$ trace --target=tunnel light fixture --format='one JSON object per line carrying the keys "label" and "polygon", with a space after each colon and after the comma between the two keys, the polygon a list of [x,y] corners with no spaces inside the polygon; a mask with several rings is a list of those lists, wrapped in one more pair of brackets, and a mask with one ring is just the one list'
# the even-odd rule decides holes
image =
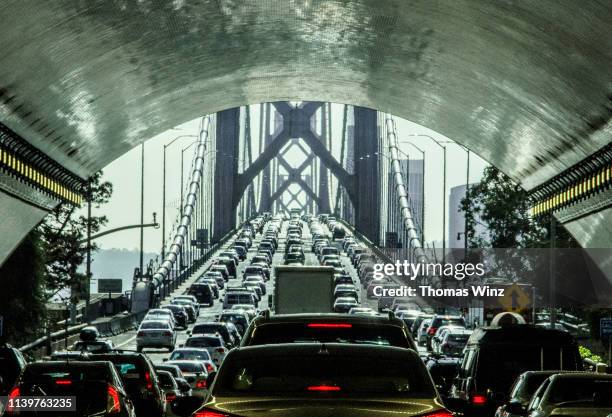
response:
{"label": "tunnel light fixture", "polygon": [[590,174],[586,178],[582,178],[554,193],[538,201],[531,209],[532,216],[540,216],[563,208],[587,198],[608,188],[612,185],[612,161],[595,172]]}
{"label": "tunnel light fixture", "polygon": [[0,170],[1,170],[17,178],[42,191],[50,194],[54,197],[73,204],[80,205],[83,200],[82,194],[71,187],[60,183],[54,178],[21,159],[12,152],[0,146]]}

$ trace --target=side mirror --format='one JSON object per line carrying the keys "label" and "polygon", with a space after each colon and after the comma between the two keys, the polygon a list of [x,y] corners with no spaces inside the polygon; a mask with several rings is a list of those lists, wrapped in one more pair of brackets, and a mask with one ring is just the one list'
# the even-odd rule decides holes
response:
{"label": "side mirror", "polygon": [[210,389],[216,377],[217,373],[218,372],[213,372],[209,374],[206,380],[206,385],[210,391]]}
{"label": "side mirror", "polygon": [[171,409],[174,414],[180,417],[189,417],[198,409],[203,405],[203,398],[198,396],[182,396],[184,397],[179,397],[172,401],[170,404]]}
{"label": "side mirror", "polygon": [[523,416],[527,414],[527,411],[525,406],[519,402],[517,401],[512,401],[507,404],[506,404],[505,408],[506,412],[510,414],[519,415]]}

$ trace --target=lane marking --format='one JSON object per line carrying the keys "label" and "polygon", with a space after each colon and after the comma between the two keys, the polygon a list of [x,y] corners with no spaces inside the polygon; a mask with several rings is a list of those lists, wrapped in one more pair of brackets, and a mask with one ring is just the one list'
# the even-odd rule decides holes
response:
{"label": "lane marking", "polygon": [[136,339],[136,335],[133,336],[125,341],[121,343],[116,345],[117,348],[119,348],[131,342]]}

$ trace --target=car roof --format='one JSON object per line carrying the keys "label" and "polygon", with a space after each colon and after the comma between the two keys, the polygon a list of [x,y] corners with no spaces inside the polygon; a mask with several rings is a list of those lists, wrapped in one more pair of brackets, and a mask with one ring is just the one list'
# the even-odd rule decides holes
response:
{"label": "car roof", "polygon": [[318,343],[288,343],[284,344],[278,344],[246,346],[233,349],[230,353],[233,357],[250,357],[283,356],[320,355],[323,349],[329,354],[340,356],[353,355],[361,357],[371,356],[372,357],[385,357],[385,359],[405,359],[409,357],[421,361],[418,353],[411,349],[388,346],[369,345],[363,344],[329,343],[322,344]]}
{"label": "car roof", "polygon": [[90,367],[94,368],[101,367],[109,367],[109,361],[100,360],[96,361],[88,360],[78,361],[80,360],[52,360],[50,361],[36,362],[28,363],[27,367],[31,369],[59,368],[76,367]]}
{"label": "car roof", "polygon": [[577,378],[584,379],[595,379],[612,380],[612,374],[595,373],[591,372],[584,372],[579,371],[575,372],[564,372],[555,374],[550,377],[554,380],[561,379],[573,379]]}
{"label": "car roof", "polygon": [[557,345],[561,344],[566,345],[570,344],[575,346],[576,342],[572,335],[560,330],[541,328],[529,325],[512,325],[504,327],[482,327],[474,330],[468,341],[468,345],[487,344],[515,344],[517,343],[535,345]]}
{"label": "car roof", "polygon": [[355,324],[389,325],[393,325],[401,327],[405,326],[404,322],[396,318],[391,318],[387,315],[379,316],[356,316],[338,313],[304,313],[300,314],[277,314],[268,316],[260,315],[253,320],[254,325],[260,325],[270,323],[306,323],[314,321],[319,322],[339,322]]}

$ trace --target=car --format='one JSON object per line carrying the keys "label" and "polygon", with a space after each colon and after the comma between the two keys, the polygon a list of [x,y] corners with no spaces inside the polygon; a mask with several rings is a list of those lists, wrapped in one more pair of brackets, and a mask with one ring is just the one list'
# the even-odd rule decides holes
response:
{"label": "car", "polygon": [[519,375],[528,370],[554,370],[558,369],[578,371],[584,369],[576,341],[569,333],[551,329],[543,329],[524,324],[501,327],[483,327],[475,329],[468,340],[463,356],[461,367],[448,396],[463,402],[460,411],[470,416],[491,416],[501,404],[506,403],[512,384]]}
{"label": "car", "polygon": [[444,399],[447,397],[453,381],[457,374],[461,361],[459,358],[436,357],[429,357],[425,362],[428,370],[439,392]]}
{"label": "car", "polygon": [[[440,345],[443,339],[450,330],[457,329],[465,329],[464,327],[451,325],[446,325],[438,328],[436,332],[433,336],[431,342],[431,346],[432,346],[431,350],[433,353],[442,354],[440,351]],[[467,341],[467,336],[463,344],[464,346]]]}
{"label": "car", "polygon": [[155,320],[157,321],[149,320],[141,323],[137,331],[136,338],[137,351],[141,353],[144,348],[154,347],[155,348],[166,348],[170,351],[174,350],[175,342],[176,344],[177,334],[167,321]]}
{"label": "car", "polygon": [[355,299],[356,303],[359,299],[359,292],[355,286],[351,284],[340,284],[335,287],[334,292],[334,299],[351,297]]}
{"label": "car", "polygon": [[507,402],[499,406],[495,413],[495,417],[520,417],[525,415],[527,407],[533,395],[539,387],[546,379],[555,374],[563,372],[558,370],[548,370],[546,371],[527,371],[519,375],[513,384]]}
{"label": "car", "polygon": [[92,360],[108,361],[112,362],[118,372],[127,393],[134,405],[137,416],[142,416],[163,417],[166,410],[166,403],[163,391],[159,385],[156,372],[152,362],[147,356],[141,353],[131,352],[115,352],[111,353],[92,354]]}
{"label": "car", "polygon": [[100,337],[100,335],[98,329],[94,326],[87,326],[80,330],[79,334],[79,338],[84,341],[93,341]]}
{"label": "car", "polygon": [[0,347],[0,396],[6,396],[11,388],[13,387],[17,379],[25,367],[27,362],[20,350],[8,344],[6,344]]}
{"label": "car", "polygon": [[223,279],[223,275],[218,271],[214,271],[210,270],[206,272],[199,278],[210,278],[214,279],[217,285],[220,289],[224,289],[225,285],[225,280]]}
{"label": "car", "polygon": [[228,281],[230,277],[230,274],[227,267],[223,264],[214,264],[210,267],[209,271],[217,272],[221,273],[225,282],[229,282]]}
{"label": "car", "polygon": [[[22,397],[26,399],[30,397],[46,397],[59,398],[57,405],[66,404],[63,406],[74,410],[65,412],[64,415],[136,417],[135,408],[133,402],[125,388],[123,382],[114,366],[109,361],[51,361],[30,363],[24,369],[22,374],[7,396],[14,401]],[[44,409],[38,413],[34,412],[17,411],[8,406],[7,414],[16,414],[21,416],[46,414]]]}
{"label": "car", "polygon": [[247,313],[245,312],[233,310],[224,311],[219,315],[218,320],[220,322],[228,322],[234,324],[241,336],[244,335],[247,328],[249,324],[249,319]]}
{"label": "car", "polygon": [[71,348],[72,351],[85,352],[98,353],[102,353],[111,352],[115,347],[111,340],[105,340],[83,341],[82,340],[76,342]]}
{"label": "car", "polygon": [[259,284],[258,282],[243,282],[243,287],[252,291],[255,293],[258,302],[262,300],[263,294],[262,289]]}
{"label": "car", "polygon": [[352,278],[349,274],[334,274],[334,286],[338,285],[339,284],[353,284],[354,286],[354,282]]}
{"label": "car", "polygon": [[165,364],[178,366],[182,372],[186,380],[191,386],[193,395],[199,397],[204,397],[208,394],[207,383],[208,373],[203,363],[196,360],[177,360],[165,362],[167,363]]}
{"label": "car", "polygon": [[415,339],[417,338],[417,334],[420,326],[423,321],[424,320],[433,318],[433,314],[430,314],[422,312],[416,317],[415,318],[411,327],[411,331]]}
{"label": "car", "polygon": [[426,347],[430,352],[432,348],[431,343],[432,338],[440,327],[448,325],[453,325],[465,328],[466,326],[465,320],[462,316],[440,315],[435,315],[432,319],[431,323],[428,328],[427,332]]}
{"label": "car", "polygon": [[299,254],[300,253],[288,253],[284,258],[284,264],[287,265],[295,264],[299,265],[303,265],[305,261],[304,256]]}
{"label": "car", "polygon": [[223,305],[223,309],[227,309],[231,308],[234,304],[250,304],[257,308],[258,302],[257,297],[253,292],[249,290],[241,291],[232,291],[228,290],[224,296]]}
{"label": "car", "polygon": [[150,309],[147,313],[143,319],[143,321],[150,320],[155,320],[159,321],[160,320],[167,321],[174,330],[177,324],[174,318],[174,314],[171,310],[159,308],[155,309]]}
{"label": "car", "polygon": [[89,360],[90,356],[89,352],[85,351],[76,351],[65,350],[61,351],[56,351],[51,354],[48,358],[46,357],[42,360],[58,361],[65,360]]}
{"label": "car", "polygon": [[194,336],[190,336],[185,342],[184,347],[199,348],[207,349],[214,364],[219,365],[222,363],[229,349],[225,345],[222,336],[217,333],[212,334],[199,334]]}
{"label": "car", "polygon": [[169,403],[174,400],[179,396],[182,396],[180,389],[178,384],[171,373],[167,371],[161,370],[156,370],[157,375],[159,382],[160,387],[164,393],[166,402]]}
{"label": "car", "polygon": [[421,323],[417,332],[417,337],[416,335],[417,343],[420,346],[425,346],[427,338],[427,332],[429,327],[431,323],[431,319],[424,319]]}
{"label": "car", "polygon": [[264,275],[265,280],[268,281],[270,278],[270,266],[264,262],[260,262],[262,261],[258,262],[253,262],[252,261],[251,266],[258,266],[262,268]]}
{"label": "car", "polygon": [[243,279],[243,284],[257,284],[261,290],[262,294],[262,295],[266,295],[267,291],[266,285],[264,280],[262,276],[260,275],[248,275]]}
{"label": "car", "polygon": [[196,296],[192,294],[184,294],[182,295],[178,295],[173,297],[172,302],[184,300],[190,302],[191,302],[191,304],[194,308],[196,312],[196,315],[199,315],[200,309],[200,304]]}
{"label": "car", "polygon": [[261,276],[265,280],[266,276],[263,266],[255,265],[248,265],[250,266],[246,266],[243,272],[243,279],[247,277],[248,276]]}
{"label": "car", "polygon": [[459,357],[463,355],[464,348],[473,330],[471,330],[460,328],[449,328],[449,330],[445,332],[437,346],[436,352],[446,356],[455,356]]}
{"label": "car", "polygon": [[[525,414],[528,417],[575,416],[586,417],[606,416],[612,413],[612,375],[585,372],[581,373],[564,373],[552,375],[541,384],[531,399]],[[520,411],[519,406],[516,411]]]}
{"label": "car", "polygon": [[162,364],[155,364],[154,367],[156,372],[160,370],[166,371],[170,373],[174,378],[177,384],[182,395],[192,395],[192,389],[190,384],[186,380],[180,368],[176,365],[168,364],[164,363]]}
{"label": "car", "polygon": [[182,348],[175,349],[167,359],[163,361],[189,360],[196,360],[202,362],[206,368],[207,372],[216,372],[217,368],[207,349],[201,348],[195,348],[191,347],[187,348],[184,347]]}
{"label": "car", "polygon": [[341,313],[348,313],[349,310],[354,307],[359,306],[357,299],[352,296],[346,297],[339,297],[335,299],[333,308],[334,312]]}
{"label": "car", "polygon": [[268,266],[269,266],[271,262],[267,256],[262,254],[263,255],[255,254],[251,259],[251,263],[252,265],[258,263],[264,263]]}
{"label": "car", "polygon": [[240,261],[244,261],[247,258],[248,250],[245,246],[238,244],[233,244],[235,245],[231,248],[236,252]]}
{"label": "car", "polygon": [[372,316],[379,316],[380,314],[372,309],[368,307],[354,307],[350,309],[348,313],[351,315]]}
{"label": "car", "polygon": [[237,305],[233,305],[230,311],[238,311],[242,313],[246,314],[249,322],[251,321],[257,316],[258,312],[252,305],[244,304],[235,304]]}
{"label": "car", "polygon": [[220,334],[223,339],[226,346],[230,349],[238,345],[238,342],[231,330],[230,323],[220,322],[205,322],[194,325],[193,327],[188,333],[189,335],[193,335],[217,333]]}
{"label": "car", "polygon": [[287,344],[243,347],[232,350],[212,383],[210,394],[203,406],[189,398],[179,398],[171,405],[176,414],[200,416],[255,415],[284,417],[289,416],[349,416],[408,415],[451,417],[450,412],[445,409],[424,365],[415,351],[385,346],[313,343],[309,344]]}
{"label": "car", "polygon": [[241,346],[247,346],[269,344],[306,342],[371,344],[388,345],[418,351],[408,329],[403,321],[388,315],[372,316],[349,315],[332,313],[320,314],[286,314],[270,315],[267,311],[253,320],[242,340]]}
{"label": "car", "polygon": [[173,314],[176,324],[176,328],[186,329],[188,326],[188,322],[189,316],[185,308],[182,306],[174,304],[161,305],[160,309],[170,310]]}
{"label": "car", "polygon": [[218,254],[219,257],[223,256],[224,257],[228,257],[234,259],[236,265],[238,265],[240,261],[240,258],[237,252],[232,249],[228,250],[226,250],[219,253]]}
{"label": "car", "polygon": [[189,323],[193,323],[196,321],[197,317],[197,313],[194,307],[192,302],[187,300],[181,299],[171,300],[171,304],[181,306],[184,308],[188,315],[188,321]]}
{"label": "car", "polygon": [[[188,294],[195,296],[199,305],[213,306],[215,298],[215,292],[211,284],[203,281],[199,281],[194,283],[189,287]],[[218,296],[218,289],[216,295]]]}
{"label": "car", "polygon": [[214,261],[215,265],[222,265],[226,267],[228,274],[228,279],[235,278],[236,276],[237,268],[237,264],[238,264],[233,257],[221,256],[217,256]]}

